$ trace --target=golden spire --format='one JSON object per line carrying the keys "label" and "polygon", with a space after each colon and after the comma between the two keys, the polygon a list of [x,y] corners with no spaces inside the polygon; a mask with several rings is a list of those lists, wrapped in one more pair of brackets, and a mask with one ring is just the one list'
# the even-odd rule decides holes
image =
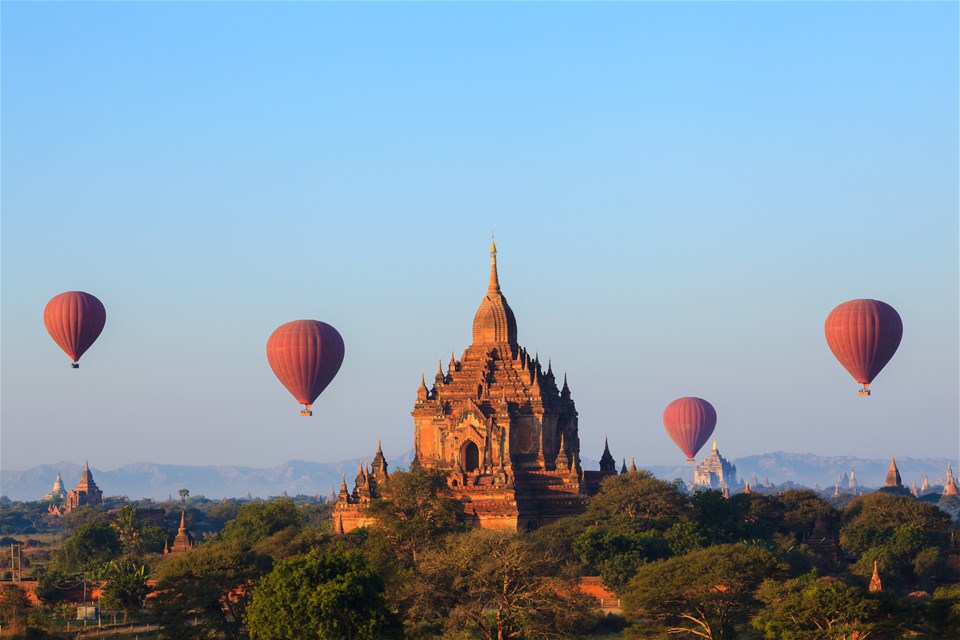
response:
{"label": "golden spire", "polygon": [[869,587],[869,592],[873,593],[882,591],[882,582],[879,574],[878,567],[878,562],[875,560],[874,562],[873,573]]}
{"label": "golden spire", "polygon": [[714,438],[712,446],[712,450],[715,451],[717,451],[717,446],[716,439]]}

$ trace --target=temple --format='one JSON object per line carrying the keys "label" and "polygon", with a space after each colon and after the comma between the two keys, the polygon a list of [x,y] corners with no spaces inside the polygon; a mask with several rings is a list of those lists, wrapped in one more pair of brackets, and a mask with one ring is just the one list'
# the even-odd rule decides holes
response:
{"label": "temple", "polygon": [[54,502],[59,503],[65,500],[67,493],[63,485],[63,484],[59,469],[50,493],[46,494],[43,498],[43,501],[48,502]]}
{"label": "temple", "polygon": [[714,441],[711,453],[697,465],[694,471],[694,485],[716,489],[728,488],[729,486],[737,484],[736,467],[720,454]]}
{"label": "temple", "polygon": [[44,498],[52,500],[47,510],[53,515],[60,516],[81,506],[90,505],[95,506],[103,503],[103,493],[96,484],[89,468],[89,464],[85,462],[81,477],[75,489],[66,494],[62,501],[53,494],[62,495],[63,487],[59,471],[53,488],[53,492]]}
{"label": "temple", "polygon": [[960,495],[960,490],[954,477],[951,464],[948,462],[945,481],[944,490],[942,495],[947,496],[956,496]]}
{"label": "temple", "polygon": [[888,470],[885,480],[885,487],[902,487],[902,479],[894,457],[892,457],[890,467]]}
{"label": "temple", "polygon": [[168,546],[165,542],[164,555],[186,553],[193,547],[193,539],[186,526],[185,517],[185,512],[182,510],[178,532],[175,537],[172,546]]}
{"label": "temple", "polygon": [[[584,471],[581,466],[578,416],[567,378],[559,386],[550,361],[545,369],[538,358],[519,345],[516,319],[500,287],[495,244],[491,245],[489,285],[475,315],[472,328],[473,340],[458,360],[452,354],[445,372],[441,364],[429,387],[422,375],[413,408],[415,460],[420,466],[448,471],[448,484],[464,506],[463,519],[476,527],[511,530],[532,529],[584,510],[583,496],[598,492],[600,480],[617,474],[615,462],[606,444],[598,471]],[[334,528],[341,533],[369,523],[363,514],[363,504],[377,497],[387,478],[386,463],[379,449],[370,468],[362,464],[352,493],[343,481],[334,512]]]}

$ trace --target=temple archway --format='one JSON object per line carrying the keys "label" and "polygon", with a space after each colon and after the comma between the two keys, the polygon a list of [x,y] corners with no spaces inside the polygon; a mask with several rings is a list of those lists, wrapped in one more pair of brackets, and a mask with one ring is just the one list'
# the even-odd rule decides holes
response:
{"label": "temple archway", "polygon": [[461,465],[465,472],[472,472],[479,469],[479,448],[474,442],[468,441],[463,447],[461,451]]}

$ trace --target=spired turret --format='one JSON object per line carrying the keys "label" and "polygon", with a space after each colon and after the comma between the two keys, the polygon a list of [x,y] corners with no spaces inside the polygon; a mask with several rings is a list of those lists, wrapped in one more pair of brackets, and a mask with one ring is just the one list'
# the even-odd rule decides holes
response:
{"label": "spired turret", "polygon": [[950,463],[948,464],[943,495],[946,496],[956,496],[960,495],[960,489],[957,484],[952,471],[952,467]]}
{"label": "spired turret", "polygon": [[901,475],[893,457],[891,459],[891,464],[886,476],[885,483],[885,487],[902,487]]}
{"label": "spired turret", "polygon": [[615,461],[609,449],[607,438],[605,438],[604,450],[599,463],[600,469],[601,472],[610,473],[616,473],[616,466]]}

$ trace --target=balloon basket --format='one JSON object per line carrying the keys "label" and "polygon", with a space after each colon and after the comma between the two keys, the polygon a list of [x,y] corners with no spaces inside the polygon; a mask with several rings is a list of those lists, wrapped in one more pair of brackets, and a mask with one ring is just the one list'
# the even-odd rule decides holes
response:
{"label": "balloon basket", "polygon": [[71,365],[71,368],[76,369],[80,368],[79,367],[79,363],[75,362],[74,361]]}
{"label": "balloon basket", "polygon": [[307,417],[312,416],[313,414],[312,410],[306,409],[305,409],[300,412],[301,417],[302,416],[303,416]]}
{"label": "balloon basket", "polygon": [[691,458],[686,460],[686,464],[691,465],[695,465],[696,463],[695,459]]}
{"label": "balloon basket", "polygon": [[871,395],[871,391],[865,388],[858,391],[858,395],[863,396],[869,396]]}

